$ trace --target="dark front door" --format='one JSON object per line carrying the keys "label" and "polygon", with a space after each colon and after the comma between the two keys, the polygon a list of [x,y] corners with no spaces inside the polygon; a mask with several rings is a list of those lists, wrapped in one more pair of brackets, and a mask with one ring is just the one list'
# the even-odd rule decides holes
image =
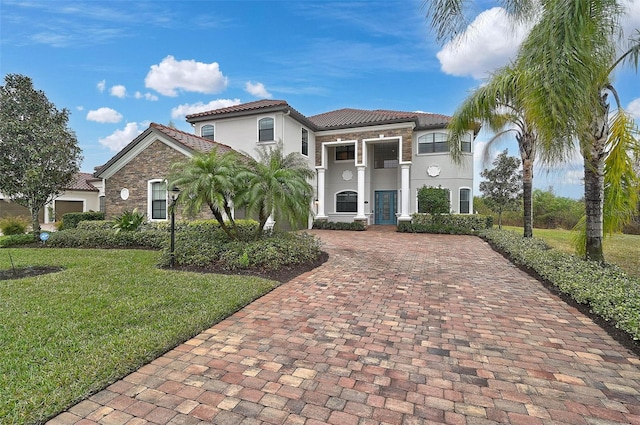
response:
{"label": "dark front door", "polygon": [[390,191],[375,191],[375,224],[384,225],[391,225],[396,224],[396,205],[397,191]]}

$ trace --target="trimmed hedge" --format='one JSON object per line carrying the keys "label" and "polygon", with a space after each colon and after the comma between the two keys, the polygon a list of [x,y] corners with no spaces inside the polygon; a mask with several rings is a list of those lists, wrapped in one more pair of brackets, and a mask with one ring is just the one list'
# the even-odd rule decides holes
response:
{"label": "trimmed hedge", "polygon": [[0,247],[9,247],[13,246],[26,245],[34,243],[34,237],[32,233],[27,234],[21,234],[5,236],[0,236]]}
{"label": "trimmed hedge", "polygon": [[398,222],[398,232],[415,233],[457,234],[478,234],[478,232],[493,227],[493,217],[482,215],[446,214],[438,214],[434,215],[419,213],[413,213],[411,222]]}
{"label": "trimmed hedge", "polygon": [[534,273],[541,278],[572,298],[577,302],[589,306],[591,311],[630,335],[635,340],[640,340],[640,279],[629,276],[616,266],[608,264],[604,265],[551,249],[541,240],[533,238],[524,238],[514,232],[490,229],[481,232],[480,236],[505,255],[515,264]]}
{"label": "trimmed hedge", "polygon": [[315,220],[313,223],[313,229],[330,230],[340,230],[363,231],[367,229],[364,223],[360,221],[348,222],[332,222],[320,220]]}
{"label": "trimmed hedge", "polygon": [[75,228],[51,233],[46,246],[57,248],[100,248],[104,249],[115,248],[132,248],[161,249],[168,245],[169,237],[168,232],[150,230],[146,231],[128,232],[117,232],[112,229],[104,229],[100,228],[92,229],[79,229]]}
{"label": "trimmed hedge", "polygon": [[[230,241],[226,235],[220,228],[215,226],[188,225],[181,228],[175,235],[175,247],[174,254],[175,264],[179,266],[208,268],[213,265],[226,270],[234,270],[252,268],[268,270],[275,270],[283,267],[316,261],[320,254],[320,240],[314,236],[304,233],[274,232],[260,240]],[[159,266],[168,266],[170,261],[170,251],[165,247]],[[245,228],[249,230],[254,225],[250,225]],[[256,222],[253,230],[257,230]]]}
{"label": "trimmed hedge", "polygon": [[63,222],[62,229],[73,229],[77,227],[78,223],[82,221],[103,220],[105,219],[105,214],[102,212],[83,212],[81,213],[67,213],[63,215]]}

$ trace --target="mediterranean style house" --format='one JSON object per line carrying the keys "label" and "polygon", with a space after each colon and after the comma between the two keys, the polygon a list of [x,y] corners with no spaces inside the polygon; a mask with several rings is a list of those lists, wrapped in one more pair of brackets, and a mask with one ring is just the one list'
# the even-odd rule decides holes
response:
{"label": "mediterranean style house", "polygon": [[473,212],[472,198],[473,176],[472,143],[474,134],[471,130],[460,148],[464,151],[462,165],[451,162],[447,141],[447,124],[450,118],[439,114],[377,110],[342,109],[313,116],[306,117],[283,100],[260,100],[190,115],[185,118],[193,127],[194,133],[187,133],[155,123],[96,171],[95,177],[103,180],[104,209],[108,218],[134,208],[146,213],[149,220],[166,220],[170,201],[165,180],[171,164],[189,157],[196,152],[209,152],[215,145],[219,151],[232,150],[253,155],[257,148],[283,143],[285,154],[297,152],[307,159],[310,167],[316,170],[316,176],[312,184],[316,190],[314,203],[315,219],[334,221],[361,221],[371,224],[391,225],[403,220],[410,221],[412,213],[418,211],[417,191],[424,186],[449,188],[452,212],[466,214]]}

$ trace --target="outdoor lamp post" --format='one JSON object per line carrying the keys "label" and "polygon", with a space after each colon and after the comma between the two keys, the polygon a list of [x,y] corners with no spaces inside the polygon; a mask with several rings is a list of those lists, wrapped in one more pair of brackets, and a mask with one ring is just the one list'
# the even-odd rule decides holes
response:
{"label": "outdoor lamp post", "polygon": [[170,220],[170,268],[173,268],[175,263],[175,255],[174,251],[175,247],[175,205],[180,193],[180,189],[174,186],[171,189]]}

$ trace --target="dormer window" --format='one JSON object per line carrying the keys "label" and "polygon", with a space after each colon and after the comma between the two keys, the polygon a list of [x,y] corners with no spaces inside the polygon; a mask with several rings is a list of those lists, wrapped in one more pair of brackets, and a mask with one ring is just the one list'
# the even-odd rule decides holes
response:
{"label": "dormer window", "polygon": [[258,142],[265,142],[274,141],[274,118],[263,118],[258,121]]}
{"label": "dormer window", "polygon": [[214,126],[212,125],[204,125],[201,129],[201,137],[214,141],[215,139],[215,135]]}

